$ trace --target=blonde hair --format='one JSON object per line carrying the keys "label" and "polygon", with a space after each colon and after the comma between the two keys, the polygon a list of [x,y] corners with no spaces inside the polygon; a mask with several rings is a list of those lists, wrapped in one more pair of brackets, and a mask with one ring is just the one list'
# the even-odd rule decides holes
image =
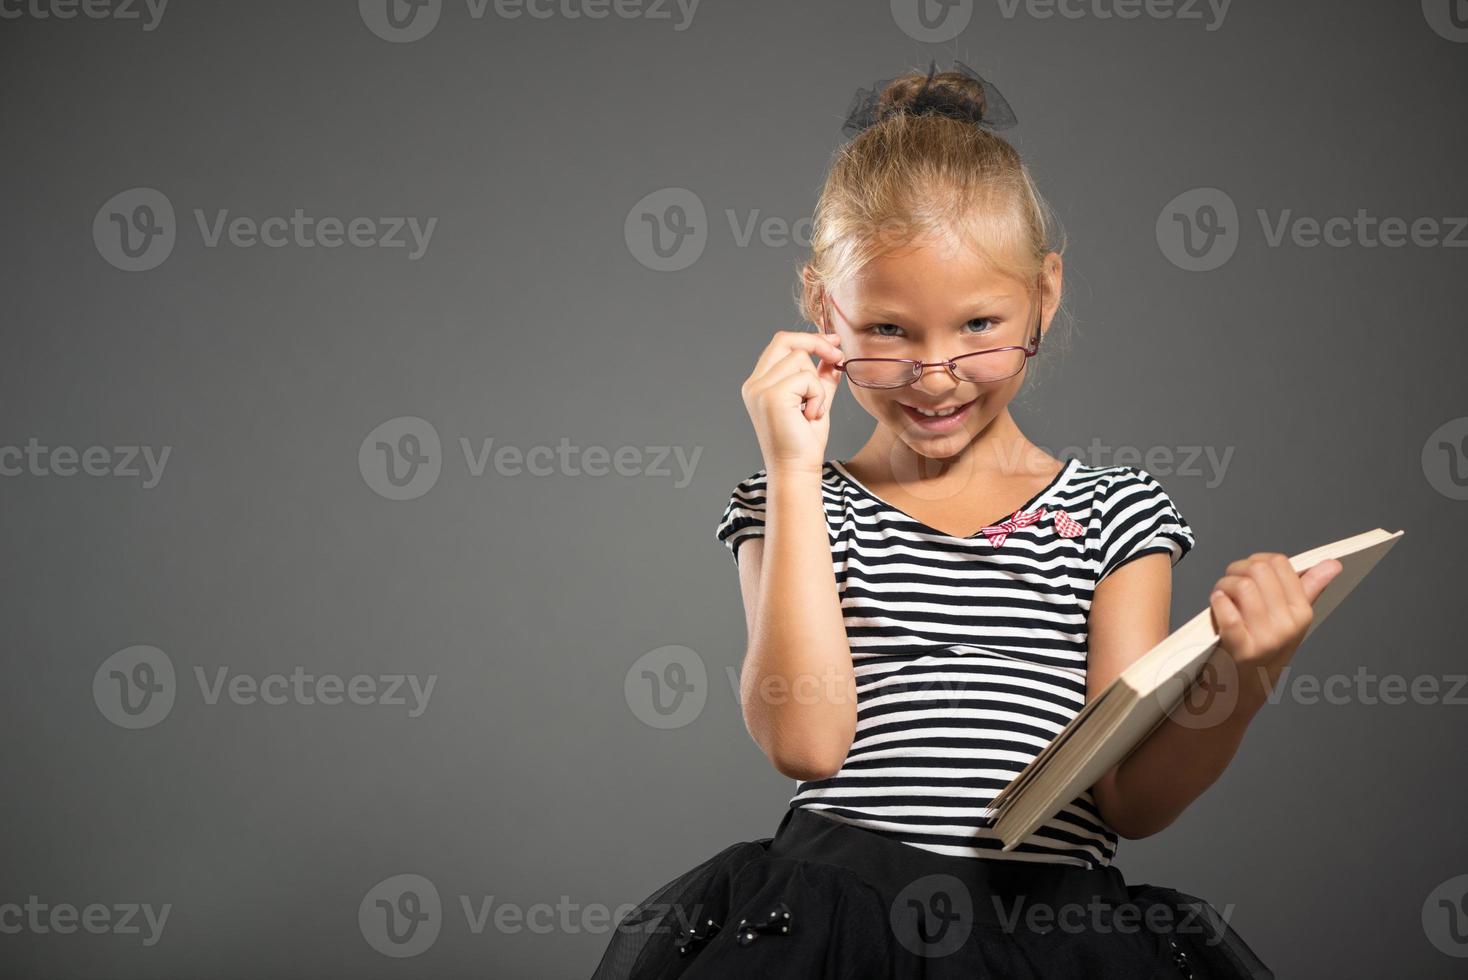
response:
{"label": "blonde hair", "polygon": [[882,93],[875,122],[837,150],[812,219],[810,258],[799,266],[796,303],[804,320],[823,325],[822,292],[858,273],[872,259],[904,247],[920,237],[933,237],[953,245],[967,244],[1000,272],[1020,278],[1036,289],[1046,254],[1064,250],[1063,233],[1012,144],[972,121],[983,115],[985,98],[982,86],[966,74],[952,71],[935,74],[926,97],[939,96],[945,111],[918,114],[903,111],[928,78],[926,72],[911,72],[893,80]]}

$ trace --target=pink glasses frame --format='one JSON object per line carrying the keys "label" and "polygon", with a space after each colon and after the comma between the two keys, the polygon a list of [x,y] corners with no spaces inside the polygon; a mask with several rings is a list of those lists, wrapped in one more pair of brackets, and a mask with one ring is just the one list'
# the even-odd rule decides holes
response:
{"label": "pink glasses frame", "polygon": [[[846,373],[848,363],[858,362],[906,363],[912,366],[913,373],[910,379],[902,383],[889,385],[876,385],[863,383],[847,375],[853,384],[872,389],[892,390],[910,386],[920,379],[928,366],[943,366],[956,381],[970,383],[996,383],[1015,376],[1023,369],[1024,362],[1011,374],[984,382],[972,382],[957,375],[957,361],[1010,350],[1024,350],[1026,361],[1039,352],[1043,321],[1043,278],[1039,285],[1039,307],[1035,331],[1031,342],[1028,346],[1011,345],[973,352],[950,359],[932,362],[925,362],[914,359],[869,357],[865,358],[847,358],[837,364],[835,369]],[[827,304],[840,312],[828,295],[823,293],[823,306]]]}

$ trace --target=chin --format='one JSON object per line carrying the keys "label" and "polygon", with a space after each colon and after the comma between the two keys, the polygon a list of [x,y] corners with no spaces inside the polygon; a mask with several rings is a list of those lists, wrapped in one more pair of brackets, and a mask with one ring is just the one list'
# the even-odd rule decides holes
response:
{"label": "chin", "polygon": [[970,417],[959,427],[947,432],[928,431],[910,419],[900,404],[892,404],[887,413],[887,424],[913,452],[926,457],[940,459],[957,455],[976,439],[993,420],[987,413],[988,406],[979,401],[969,409]]}
{"label": "chin", "polygon": [[946,460],[958,456],[973,442],[978,433],[963,430],[938,436],[917,432],[905,428],[899,430],[899,439],[916,455],[935,460]]}

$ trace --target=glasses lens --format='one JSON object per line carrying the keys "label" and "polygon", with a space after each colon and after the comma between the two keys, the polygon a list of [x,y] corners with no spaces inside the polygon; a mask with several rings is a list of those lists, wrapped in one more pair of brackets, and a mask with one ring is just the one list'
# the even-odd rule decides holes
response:
{"label": "glasses lens", "polygon": [[1024,365],[1025,353],[1022,349],[1010,349],[984,353],[977,353],[960,357],[954,360],[955,373],[961,380],[977,383],[989,383],[1006,379],[1018,373]]}
{"label": "glasses lens", "polygon": [[912,364],[908,362],[876,359],[862,359],[858,358],[845,361],[845,372],[850,380],[857,385],[867,387],[900,387],[911,383],[915,377]]}

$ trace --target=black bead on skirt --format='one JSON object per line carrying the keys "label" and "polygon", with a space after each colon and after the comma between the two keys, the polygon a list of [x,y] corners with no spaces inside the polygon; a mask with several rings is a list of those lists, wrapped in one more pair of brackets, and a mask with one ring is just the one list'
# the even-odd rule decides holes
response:
{"label": "black bead on skirt", "polygon": [[592,980],[740,980],[774,978],[861,980],[880,978],[1024,978],[1272,980],[1273,974],[1207,902],[1165,887],[1127,884],[1118,869],[953,857],[931,852],[803,807],[788,808],[773,838],[736,842],[659,888],[619,922]]}

